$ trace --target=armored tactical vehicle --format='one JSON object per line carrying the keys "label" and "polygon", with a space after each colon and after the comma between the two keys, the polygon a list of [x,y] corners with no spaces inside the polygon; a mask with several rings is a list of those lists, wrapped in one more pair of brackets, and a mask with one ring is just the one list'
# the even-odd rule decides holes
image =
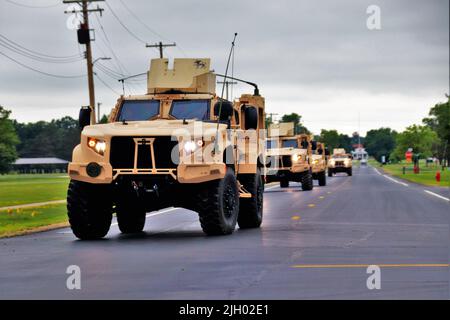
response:
{"label": "armored tactical vehicle", "polygon": [[240,228],[253,228],[261,226],[263,211],[263,195],[262,162],[257,160],[263,149],[258,142],[259,129],[264,129],[264,98],[260,96],[256,84],[254,94],[244,94],[233,102],[222,99],[215,93],[216,75],[210,68],[210,59],[175,59],[171,68],[168,59],[155,59],[151,61],[147,83],[148,91],[145,95],[120,96],[110,115],[108,124],[93,124],[91,118],[92,108],[80,109],[81,142],[73,151],[72,161],[67,168],[71,179],[68,191],[67,206],[70,225],[75,235],[81,239],[103,238],[109,231],[113,213],[116,213],[119,229],[124,233],[134,233],[143,231],[147,212],[173,206],[186,208],[198,212],[202,230],[209,235],[221,235],[233,233],[237,223]]}
{"label": "armored tactical vehicle", "polygon": [[313,180],[310,162],[310,157],[312,150],[310,138],[308,135],[294,135],[294,123],[280,123],[278,124],[272,124],[269,128],[266,146],[266,169],[265,178],[266,182],[279,182],[281,188],[285,188],[289,187],[289,181],[300,182],[303,190],[308,191],[313,189]]}
{"label": "armored tactical vehicle", "polygon": [[339,148],[335,148],[337,149],[333,149],[333,153],[328,162],[328,175],[329,177],[333,176],[333,174],[340,172],[348,173],[347,174],[348,176],[352,176],[352,156],[353,155],[346,153],[345,149]]}
{"label": "armored tactical vehicle", "polygon": [[326,186],[326,176],[328,151],[325,147],[324,143],[316,142],[315,145],[315,149],[312,154],[310,158],[311,158],[311,168],[313,179],[318,181],[319,186]]}

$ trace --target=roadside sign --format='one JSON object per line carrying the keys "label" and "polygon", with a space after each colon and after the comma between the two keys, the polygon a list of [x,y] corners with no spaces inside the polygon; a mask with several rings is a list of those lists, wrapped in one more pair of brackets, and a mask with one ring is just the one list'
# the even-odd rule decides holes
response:
{"label": "roadside sign", "polygon": [[408,150],[405,154],[406,163],[407,162],[409,163],[412,162],[413,153],[412,152]]}

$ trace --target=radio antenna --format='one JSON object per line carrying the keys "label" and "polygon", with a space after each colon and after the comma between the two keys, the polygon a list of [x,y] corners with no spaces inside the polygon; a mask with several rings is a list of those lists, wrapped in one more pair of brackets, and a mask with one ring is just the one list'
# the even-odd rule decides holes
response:
{"label": "radio antenna", "polygon": [[216,135],[215,139],[214,152],[215,154],[218,150],[217,149],[218,145],[217,141],[218,139],[218,135],[220,120],[221,113],[222,109],[223,99],[225,89],[225,85],[227,81],[228,75],[228,71],[230,63],[231,58],[234,50],[236,37],[237,37],[238,33],[234,33],[233,41],[232,41],[230,50],[227,61],[223,83],[221,93],[219,104],[219,108],[217,118]]}

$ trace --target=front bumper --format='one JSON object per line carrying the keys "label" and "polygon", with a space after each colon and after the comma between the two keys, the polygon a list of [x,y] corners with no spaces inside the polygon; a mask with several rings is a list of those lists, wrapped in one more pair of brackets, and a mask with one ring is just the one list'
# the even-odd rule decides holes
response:
{"label": "front bumper", "polygon": [[179,164],[176,169],[143,169],[139,168],[123,169],[113,169],[110,163],[98,163],[101,168],[100,174],[96,177],[89,176],[86,169],[89,163],[73,163],[69,163],[68,170],[70,178],[74,180],[97,184],[110,184],[120,176],[144,175],[153,176],[159,176],[164,175],[169,176],[180,183],[199,183],[224,178],[226,171],[226,165],[222,163],[204,164]]}

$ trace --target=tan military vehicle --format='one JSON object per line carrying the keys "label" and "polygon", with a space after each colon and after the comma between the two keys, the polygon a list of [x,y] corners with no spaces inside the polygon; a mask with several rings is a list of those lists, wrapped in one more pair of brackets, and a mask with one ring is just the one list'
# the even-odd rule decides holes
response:
{"label": "tan military vehicle", "polygon": [[265,178],[266,182],[279,182],[281,188],[285,188],[289,187],[289,181],[300,182],[303,190],[308,191],[313,189],[313,180],[310,162],[311,148],[310,137],[307,135],[294,135],[294,123],[281,123],[270,125],[268,133],[268,139],[266,145],[266,169]]}
{"label": "tan military vehicle", "polygon": [[328,162],[328,175],[329,177],[333,176],[333,174],[341,172],[347,173],[348,176],[352,176],[352,155],[347,153],[346,153],[345,149],[341,148],[335,148],[337,149],[333,149],[333,153],[330,158]]}
{"label": "tan military vehicle", "polygon": [[109,230],[113,213],[117,215],[118,226],[123,233],[135,233],[143,230],[147,212],[171,206],[182,207],[198,212],[202,230],[209,235],[231,234],[238,223],[240,228],[258,228],[262,221],[264,188],[261,171],[261,162],[256,159],[262,152],[258,142],[259,129],[264,129],[264,98],[260,96],[256,84],[254,94],[244,94],[232,103],[222,99],[215,92],[216,74],[210,70],[210,59],[175,59],[171,68],[167,59],[153,59],[148,74],[148,94],[132,96],[121,96],[111,113],[107,124],[91,124],[91,108],[80,110],[81,142],[73,151],[73,157],[68,169],[71,180],[68,191],[67,204],[70,225],[75,235],[81,239],[92,239],[104,237]]}
{"label": "tan military vehicle", "polygon": [[311,168],[313,179],[318,181],[319,186],[325,186],[326,184],[327,157],[326,153],[326,149],[324,143],[312,141],[312,147],[313,151],[310,157],[311,161]]}

